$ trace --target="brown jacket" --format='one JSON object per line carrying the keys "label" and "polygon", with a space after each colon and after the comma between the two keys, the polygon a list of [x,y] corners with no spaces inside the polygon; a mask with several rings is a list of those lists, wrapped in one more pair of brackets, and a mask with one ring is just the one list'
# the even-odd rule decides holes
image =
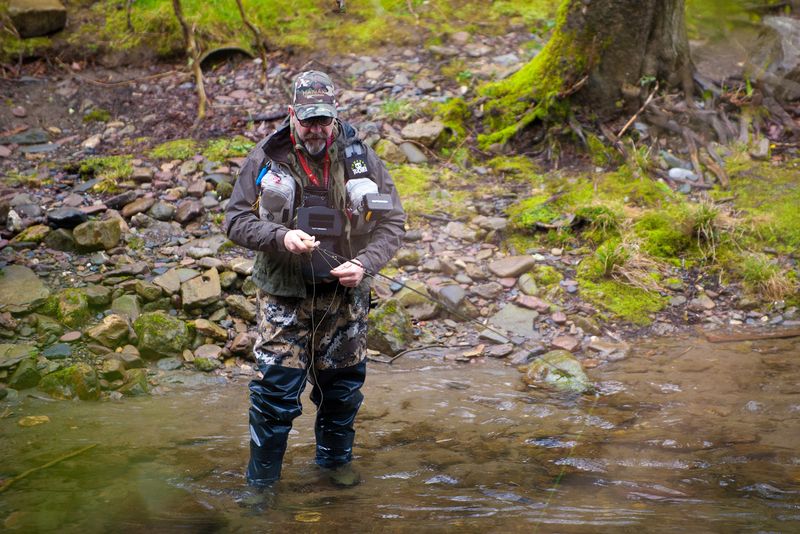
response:
{"label": "brown jacket", "polygon": [[[294,177],[296,183],[295,208],[299,203],[308,178],[299,169],[289,135],[290,131],[288,120],[277,131],[257,145],[248,156],[240,171],[231,197],[226,209],[225,227],[228,237],[236,244],[257,251],[253,280],[261,289],[270,294],[289,297],[305,297],[307,287],[302,275],[300,262],[307,258],[287,252],[284,245],[284,236],[291,228],[282,224],[260,219],[254,208],[261,192],[255,181],[266,164],[277,165],[280,169]],[[404,234],[405,214],[393,182],[383,163],[371,148],[366,147],[370,178],[377,184],[379,192],[392,195],[393,209],[378,220],[372,232],[363,236],[351,236],[345,245],[350,258],[359,260],[368,273],[377,273],[393,256],[400,246]],[[331,174],[334,190],[343,191],[345,179],[343,155],[348,144],[360,142],[350,124],[339,122],[335,131],[335,140],[331,147]]]}

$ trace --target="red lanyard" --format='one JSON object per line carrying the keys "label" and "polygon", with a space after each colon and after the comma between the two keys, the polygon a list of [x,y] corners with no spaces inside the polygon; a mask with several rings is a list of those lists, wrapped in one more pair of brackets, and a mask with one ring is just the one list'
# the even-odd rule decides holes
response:
{"label": "red lanyard", "polygon": [[[320,187],[320,184],[318,179],[313,173],[306,159],[299,150],[295,150],[299,162],[311,183],[315,186]],[[325,154],[323,165],[323,187],[327,189],[329,180],[330,164],[330,156],[328,150],[330,143],[330,139],[327,140]],[[294,137],[291,133],[290,138],[294,147],[296,144]]]}

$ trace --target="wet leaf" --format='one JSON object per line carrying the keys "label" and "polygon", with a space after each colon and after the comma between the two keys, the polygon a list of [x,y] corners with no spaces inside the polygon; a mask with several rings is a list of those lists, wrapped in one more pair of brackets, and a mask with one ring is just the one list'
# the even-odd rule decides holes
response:
{"label": "wet leaf", "polygon": [[299,522],[306,523],[318,523],[321,519],[321,513],[317,512],[300,512],[294,515],[294,519]]}
{"label": "wet leaf", "polygon": [[30,427],[50,422],[49,416],[27,416],[22,418],[18,421],[18,425],[24,427]]}

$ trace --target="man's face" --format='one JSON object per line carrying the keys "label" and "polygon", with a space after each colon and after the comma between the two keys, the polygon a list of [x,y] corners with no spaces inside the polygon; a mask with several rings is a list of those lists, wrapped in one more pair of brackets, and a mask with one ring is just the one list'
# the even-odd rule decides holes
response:
{"label": "man's face", "polygon": [[330,117],[311,117],[302,121],[298,119],[291,105],[289,108],[292,123],[297,136],[311,155],[316,156],[320,155],[326,147],[327,139],[331,136],[334,126],[334,120]]}

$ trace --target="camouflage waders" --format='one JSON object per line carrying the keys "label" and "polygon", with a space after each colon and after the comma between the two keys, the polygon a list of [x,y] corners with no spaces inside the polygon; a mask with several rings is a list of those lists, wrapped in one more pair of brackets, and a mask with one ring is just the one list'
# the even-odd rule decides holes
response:
{"label": "camouflage waders", "polygon": [[334,284],[318,286],[305,298],[279,297],[259,292],[257,313],[258,335],[253,351],[263,378],[250,382],[251,406],[249,414],[251,455],[247,470],[248,483],[258,486],[270,485],[280,477],[281,466],[293,420],[301,413],[300,397],[307,379],[314,385],[310,398],[318,407],[315,427],[316,443],[316,463],[325,468],[336,467],[351,462],[354,434],[353,423],[363,398],[360,390],[366,375],[366,334],[369,305],[369,283],[365,281],[355,288],[350,289]]}

